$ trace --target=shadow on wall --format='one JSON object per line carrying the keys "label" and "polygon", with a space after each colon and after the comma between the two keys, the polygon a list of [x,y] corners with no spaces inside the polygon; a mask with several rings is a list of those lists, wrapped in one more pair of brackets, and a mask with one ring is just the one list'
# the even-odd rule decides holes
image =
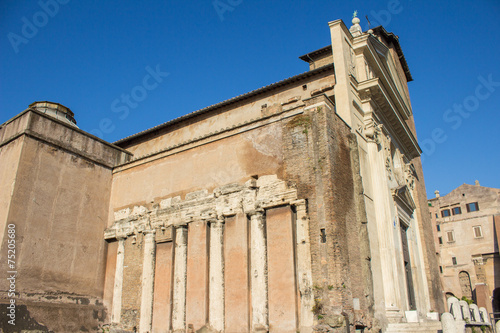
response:
{"label": "shadow on wall", "polygon": [[[500,312],[500,288],[498,287],[496,288],[495,288],[493,292],[492,303],[493,312],[498,313],[496,312]],[[496,317],[500,317],[498,314]],[[497,269],[497,267],[494,268]]]}

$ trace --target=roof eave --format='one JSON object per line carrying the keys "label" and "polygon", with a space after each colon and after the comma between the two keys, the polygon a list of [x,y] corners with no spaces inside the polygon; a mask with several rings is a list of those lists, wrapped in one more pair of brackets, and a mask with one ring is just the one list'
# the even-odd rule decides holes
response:
{"label": "roof eave", "polygon": [[399,39],[395,34],[387,32],[385,28],[382,26],[378,26],[372,29],[374,32],[382,34],[384,37],[394,44],[397,53],[407,80],[407,82],[409,82],[413,81],[413,79],[407,62],[404,56],[401,46],[399,42]]}

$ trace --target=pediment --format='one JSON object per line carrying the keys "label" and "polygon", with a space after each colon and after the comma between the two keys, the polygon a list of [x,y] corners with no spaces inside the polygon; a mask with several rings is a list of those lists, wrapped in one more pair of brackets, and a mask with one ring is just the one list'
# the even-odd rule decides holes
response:
{"label": "pediment", "polygon": [[416,209],[416,205],[408,188],[405,184],[396,188],[392,190],[392,195],[395,202],[396,202],[405,208],[410,213],[414,213],[412,212]]}

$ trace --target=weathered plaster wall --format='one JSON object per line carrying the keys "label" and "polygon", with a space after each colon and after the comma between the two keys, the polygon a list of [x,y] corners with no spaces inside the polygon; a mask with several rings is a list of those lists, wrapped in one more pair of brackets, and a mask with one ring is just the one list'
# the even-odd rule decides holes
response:
{"label": "weathered plaster wall", "polygon": [[[11,203],[11,199],[14,192],[15,185],[18,168],[23,142],[23,138],[19,138],[9,143],[0,147],[0,240],[4,240],[4,232],[6,232],[8,218],[8,214]],[[0,255],[0,261],[6,265],[7,264],[6,253],[2,252]],[[6,268],[3,264],[1,268]]]}
{"label": "weathered plaster wall", "polygon": [[[134,158],[141,157],[166,148],[173,146],[216,132],[220,132],[235,125],[251,121],[287,108],[284,104],[292,100],[303,100],[311,97],[311,92],[324,89],[332,89],[331,85],[335,82],[332,71],[326,71],[312,77],[306,78],[297,82],[283,86],[236,103],[221,107],[215,111],[199,115],[194,118],[184,121],[180,124],[163,128],[135,139],[124,139],[119,145],[134,154]],[[307,88],[303,88],[305,84]]]}
{"label": "weathered plaster wall", "polygon": [[226,138],[184,151],[144,164],[129,168],[125,167],[114,172],[110,206],[110,224],[113,220],[113,212],[125,207],[144,204],[159,200],[162,198],[180,195],[182,197],[187,193],[205,189],[209,191],[220,185],[236,182],[244,182],[252,175],[281,174],[282,153],[281,148],[281,127],[279,123],[273,123],[248,132]]}
{"label": "weathered plaster wall", "polygon": [[268,264],[269,311],[269,328],[271,332],[292,332],[297,329],[298,321],[298,303],[296,285],[297,285],[295,267],[294,221],[292,217],[292,212],[289,206],[285,206],[268,210],[266,213]]}
{"label": "weathered plaster wall", "polygon": [[247,216],[241,213],[226,220],[225,226],[224,241],[225,274],[232,277],[225,281],[225,329],[229,332],[241,333],[249,331],[250,315],[250,290],[248,269],[249,265],[248,244],[249,240]]}
{"label": "weathered plaster wall", "polygon": [[[111,170],[91,163],[86,160],[34,139],[26,137],[19,165],[16,186],[11,202],[8,221],[16,225],[16,252],[18,277],[16,282],[18,290],[22,291],[21,302],[27,304],[29,310],[33,305],[32,301],[79,304],[90,311],[104,311],[101,301],[103,288],[106,244],[101,240],[106,221],[111,179]],[[51,311],[37,304],[39,317],[34,317],[37,322],[46,324],[51,329],[66,327],[61,321],[71,324],[69,320],[62,318],[55,319]],[[0,287],[3,291],[7,289],[6,283],[2,279]],[[94,319],[85,324],[92,323],[96,328],[98,320]],[[6,242],[3,242],[2,253],[6,253]],[[103,320],[104,312],[98,316]],[[56,303],[55,307],[62,306]]]}
{"label": "weathered plaster wall", "polygon": [[[111,168],[115,163],[124,162],[127,157],[126,152],[39,112],[28,110],[2,125],[0,132],[2,153],[11,150],[9,158],[1,159],[2,163],[12,163],[15,150],[20,151],[17,168],[10,165],[10,170],[16,170],[16,183],[8,192],[12,197],[6,199],[8,210],[3,212],[7,218],[7,223],[16,224],[16,285],[19,325],[16,329],[41,328],[58,332],[66,331],[93,330],[106,318],[106,310],[102,303],[107,245],[102,239],[108,213],[111,178]],[[8,287],[6,278],[0,281],[2,310],[8,300],[6,291]],[[12,176],[5,173],[0,182],[12,185]],[[7,253],[7,243],[5,235],[2,240],[1,253]]]}
{"label": "weathered plaster wall", "polygon": [[153,333],[167,333],[170,327],[171,310],[172,283],[173,247],[173,241],[167,241],[169,242],[158,243],[156,251],[157,255],[154,286],[155,290],[154,292],[153,319]]}

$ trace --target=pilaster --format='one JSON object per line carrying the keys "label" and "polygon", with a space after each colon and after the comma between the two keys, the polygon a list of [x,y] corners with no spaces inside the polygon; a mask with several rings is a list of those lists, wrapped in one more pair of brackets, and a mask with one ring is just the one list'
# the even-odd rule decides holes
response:
{"label": "pilaster", "polygon": [[224,219],[219,219],[210,223],[210,234],[209,279],[209,322],[210,326],[218,331],[224,331],[224,268],[223,245]]}
{"label": "pilaster", "polygon": [[151,230],[143,230],[144,238],[144,254],[143,261],[142,284],[140,318],[139,333],[147,333],[151,332],[152,328],[153,301],[154,287],[155,261],[156,246],[155,241],[155,229]]}
{"label": "pilaster", "polygon": [[173,292],[173,300],[172,323],[173,332],[185,332],[186,326],[185,318],[186,314],[186,287],[187,265],[187,225],[177,225],[175,231],[175,248]]}
{"label": "pilaster", "polygon": [[263,210],[255,210],[248,213],[250,216],[251,257],[250,262],[251,287],[252,319],[251,327],[253,332],[263,331],[268,332],[268,297],[267,274],[267,247],[265,235],[265,219]]}
{"label": "pilaster", "polygon": [[312,289],[313,285],[312,278],[311,257],[309,229],[309,219],[307,215],[306,200],[298,200],[291,203],[295,206],[296,214],[296,245],[298,286],[300,294],[300,313],[299,324],[300,332],[312,332],[312,327],[314,324],[314,315],[311,310],[314,306],[314,297]]}
{"label": "pilaster", "polygon": [[117,237],[118,241],[117,259],[116,261],[115,276],[113,292],[113,298],[111,318],[112,323],[120,323],[121,317],[122,295],[123,283],[124,261],[125,243],[126,237]]}

